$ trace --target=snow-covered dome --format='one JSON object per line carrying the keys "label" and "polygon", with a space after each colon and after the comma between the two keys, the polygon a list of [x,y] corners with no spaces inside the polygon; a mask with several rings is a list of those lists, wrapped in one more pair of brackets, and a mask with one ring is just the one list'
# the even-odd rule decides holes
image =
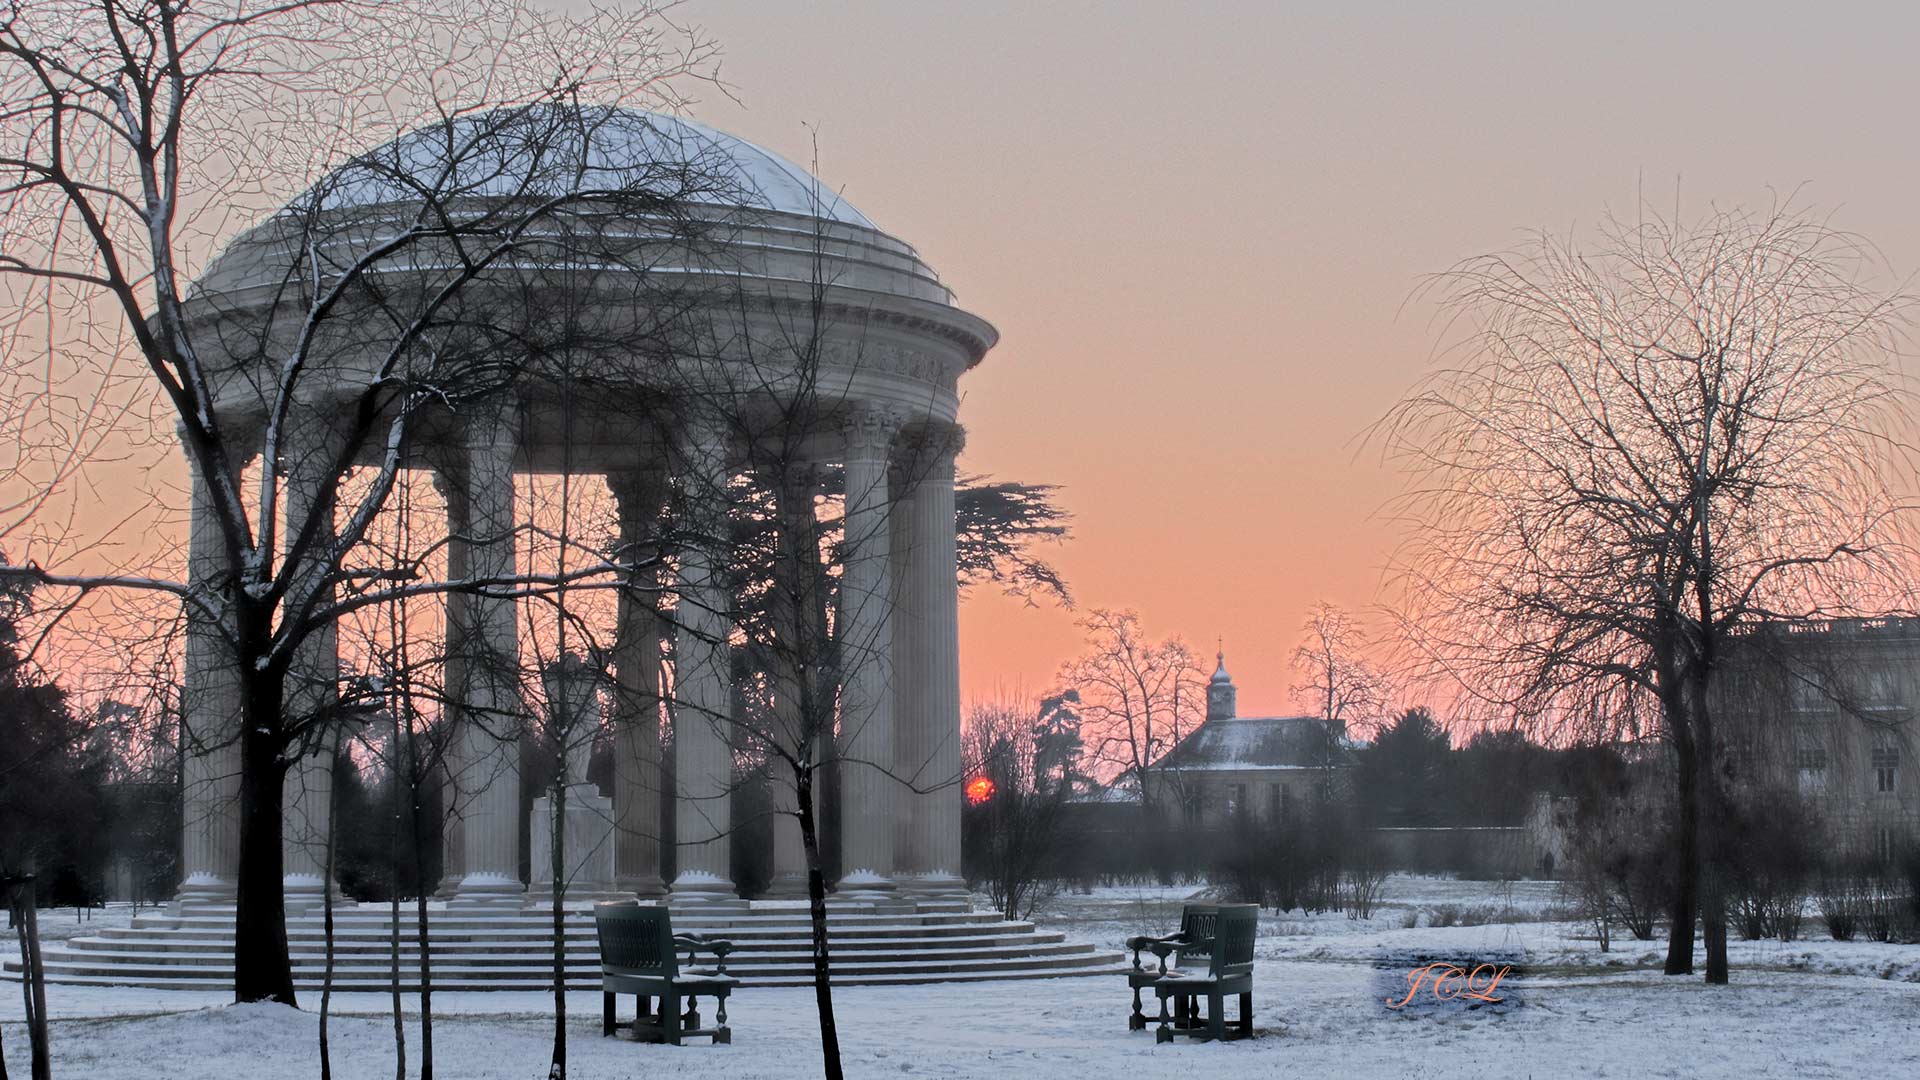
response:
{"label": "snow-covered dome", "polygon": [[874,223],[811,173],[762,146],[688,119],[638,110],[603,106],[540,105],[472,114],[417,130],[360,155],[310,190],[295,206],[319,199],[319,208],[329,210],[417,199],[423,185],[443,196],[485,197],[558,195],[594,186],[615,187],[640,184],[677,168],[706,179],[708,194],[696,201],[807,216],[878,231]]}
{"label": "snow-covered dome", "polygon": [[1232,680],[1224,664],[1224,654],[1222,649],[1217,655],[1216,669],[1209,682],[1214,685],[1231,684]]}

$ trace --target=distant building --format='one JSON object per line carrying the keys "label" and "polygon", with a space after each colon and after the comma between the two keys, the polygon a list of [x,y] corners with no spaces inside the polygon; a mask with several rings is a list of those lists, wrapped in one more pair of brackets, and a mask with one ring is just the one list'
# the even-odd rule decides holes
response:
{"label": "distant building", "polygon": [[1920,709],[1920,619],[1882,618],[1760,625],[1742,635],[1725,668],[1717,699],[1731,733],[1755,749],[1762,770],[1794,785],[1823,812],[1833,845],[1887,859],[1920,840],[1920,768],[1916,768],[1916,709]]}
{"label": "distant building", "polygon": [[1206,720],[1153,763],[1148,772],[1148,783],[1156,787],[1154,803],[1189,826],[1208,827],[1222,825],[1243,811],[1257,819],[1276,820],[1330,794],[1352,762],[1352,750],[1337,727],[1316,716],[1246,717],[1237,716],[1237,693],[1221,653],[1208,686]]}

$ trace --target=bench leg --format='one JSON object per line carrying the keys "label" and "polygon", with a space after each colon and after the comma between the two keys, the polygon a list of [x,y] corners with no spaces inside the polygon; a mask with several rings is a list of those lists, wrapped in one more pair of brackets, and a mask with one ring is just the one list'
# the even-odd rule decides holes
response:
{"label": "bench leg", "polygon": [[609,1037],[615,1034],[616,1027],[616,993],[603,991],[603,1037]]}
{"label": "bench leg", "polygon": [[1163,992],[1157,992],[1159,1001],[1159,1021],[1156,1033],[1156,1044],[1172,1042],[1174,1034],[1169,1026],[1169,1017],[1167,1005],[1167,994]]}
{"label": "bench leg", "polygon": [[1239,1024],[1240,1034],[1244,1037],[1251,1037],[1253,1030],[1253,1017],[1252,994],[1249,990],[1240,994],[1240,1020]]}
{"label": "bench leg", "polygon": [[716,1024],[724,1030],[727,1023],[726,1003],[728,995],[724,991],[716,996]]}
{"label": "bench leg", "polygon": [[681,1033],[681,1014],[677,997],[670,994],[661,996],[661,1010],[660,1017],[664,1043],[677,1046],[682,1044]]}
{"label": "bench leg", "polygon": [[1217,1040],[1225,1039],[1224,995],[1218,991],[1209,993],[1207,1001],[1207,1028],[1209,1038]]}
{"label": "bench leg", "polygon": [[1132,1012],[1128,1019],[1128,1030],[1133,1031],[1144,1030],[1146,1023],[1146,1018],[1142,1010],[1140,987],[1136,986],[1132,988]]}

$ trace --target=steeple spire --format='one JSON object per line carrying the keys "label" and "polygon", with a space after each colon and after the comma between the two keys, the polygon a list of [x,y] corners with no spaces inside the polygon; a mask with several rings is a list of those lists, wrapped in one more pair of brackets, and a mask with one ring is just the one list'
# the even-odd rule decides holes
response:
{"label": "steeple spire", "polygon": [[1223,641],[1216,655],[1217,665],[1207,688],[1207,721],[1233,719],[1236,715],[1236,690],[1224,663]]}

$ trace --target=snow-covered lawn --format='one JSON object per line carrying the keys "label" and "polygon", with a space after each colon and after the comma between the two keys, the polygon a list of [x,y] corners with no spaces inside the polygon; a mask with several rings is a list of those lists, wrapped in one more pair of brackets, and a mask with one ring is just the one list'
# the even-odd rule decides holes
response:
{"label": "snow-covered lawn", "polygon": [[[1719,989],[1658,974],[1659,942],[1623,942],[1604,958],[1574,923],[1527,920],[1553,916],[1551,884],[1500,885],[1407,878],[1390,882],[1389,906],[1363,922],[1337,914],[1264,916],[1256,981],[1257,1039],[1240,1044],[1156,1046],[1151,1033],[1126,1032],[1127,992],[1117,977],[839,990],[836,997],[849,1076],[969,1077],[1042,1076],[1270,1078],[1453,1075],[1511,1077],[1920,1076],[1920,947],[1857,942],[1735,943],[1735,985]],[[317,1076],[316,1015],[272,1006],[229,1007],[215,994],[51,987],[56,1076],[100,1078]],[[599,1037],[596,994],[569,998],[572,1077],[791,1077],[817,1074],[818,1045],[810,990],[742,990],[730,1008],[734,1046],[658,1047]],[[551,1035],[551,997],[525,993],[465,993],[437,998],[436,1063],[442,1078],[544,1076]],[[1041,921],[1100,942],[1172,922],[1190,889],[1111,889],[1060,898]],[[1385,1001],[1406,991],[1405,961],[1413,957],[1514,962],[1519,970],[1500,985],[1501,1004],[1470,1010],[1453,1003],[1395,1012]],[[379,994],[337,998],[331,1045],[337,1077],[392,1077],[392,1025]],[[1511,907],[1523,920],[1466,927],[1405,928],[1406,914],[1448,904]],[[8,1067],[24,1075],[24,1030],[12,1021],[4,1029]],[[16,986],[8,986],[0,1017],[17,1022],[20,1006]],[[409,1075],[418,1067],[419,1026],[408,1022]]]}

